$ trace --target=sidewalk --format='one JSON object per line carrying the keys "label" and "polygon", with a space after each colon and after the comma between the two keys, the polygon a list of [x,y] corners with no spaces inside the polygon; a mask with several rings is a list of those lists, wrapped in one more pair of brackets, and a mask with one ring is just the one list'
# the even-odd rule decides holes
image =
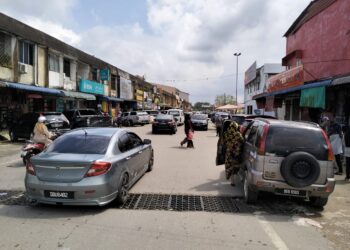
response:
{"label": "sidewalk", "polygon": [[3,141],[8,141],[10,140],[9,135],[9,131],[7,130],[1,130],[0,133],[0,142]]}

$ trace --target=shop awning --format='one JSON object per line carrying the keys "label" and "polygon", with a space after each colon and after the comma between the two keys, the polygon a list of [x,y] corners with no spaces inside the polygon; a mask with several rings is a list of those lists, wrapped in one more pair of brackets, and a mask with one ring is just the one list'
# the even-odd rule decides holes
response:
{"label": "shop awning", "polygon": [[325,101],[326,93],[325,88],[326,87],[323,86],[319,87],[304,89],[301,91],[300,106],[301,107],[320,108],[325,109]]}
{"label": "shop awning", "polygon": [[61,91],[56,89],[41,87],[30,85],[17,83],[7,82],[2,81],[0,82],[6,85],[6,87],[11,88],[18,89],[26,91],[37,92],[49,94],[62,96],[63,95]]}
{"label": "shop awning", "polygon": [[294,87],[287,89],[276,91],[269,93],[264,93],[254,96],[253,97],[254,100],[265,97],[278,95],[290,93],[301,90],[306,89],[320,87],[325,86],[325,87],[330,85],[332,81],[331,79],[327,80],[326,80],[315,82],[310,83],[299,86]]}
{"label": "shop awning", "polygon": [[79,99],[92,100],[96,100],[96,97],[94,95],[90,94],[82,93],[83,92],[69,91],[65,91],[61,90],[61,91],[65,97],[69,97]]}
{"label": "shop awning", "polygon": [[108,101],[115,102],[122,102],[125,100],[121,98],[120,98],[105,96],[103,98]]}
{"label": "shop awning", "polygon": [[350,84],[350,76],[343,76],[345,77],[340,77],[333,80],[331,84],[333,86],[345,84]]}

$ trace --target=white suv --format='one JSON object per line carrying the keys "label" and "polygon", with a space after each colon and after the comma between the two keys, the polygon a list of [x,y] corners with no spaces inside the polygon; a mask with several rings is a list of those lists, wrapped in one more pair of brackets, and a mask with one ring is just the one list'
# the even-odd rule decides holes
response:
{"label": "white suv", "polygon": [[166,114],[171,115],[173,115],[175,120],[176,120],[177,125],[183,125],[184,123],[185,117],[184,119],[184,114],[183,110],[179,109],[170,109],[168,110],[167,110]]}

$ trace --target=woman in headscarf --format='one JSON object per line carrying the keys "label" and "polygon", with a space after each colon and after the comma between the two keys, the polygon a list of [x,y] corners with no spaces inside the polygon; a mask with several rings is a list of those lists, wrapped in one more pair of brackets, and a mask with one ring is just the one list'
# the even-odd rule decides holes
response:
{"label": "woman in headscarf", "polygon": [[224,134],[224,142],[226,146],[225,163],[226,179],[230,179],[231,177],[231,185],[235,186],[234,185],[234,183],[233,176],[238,172],[240,167],[241,159],[242,148],[244,140],[243,137],[239,131],[239,125],[235,122],[231,122],[231,123],[228,129]]}
{"label": "woman in headscarf", "polygon": [[186,137],[185,137],[183,141],[180,142],[181,148],[186,142],[188,148],[194,148],[193,141],[193,135],[194,131],[192,125],[191,117],[190,114],[185,114],[184,128]]}
{"label": "woman in headscarf", "polygon": [[48,146],[52,141],[49,139],[53,136],[52,135],[48,130],[47,126],[45,124],[46,118],[43,116],[39,116],[38,121],[35,126],[34,129],[33,133],[34,135],[32,139],[35,143],[41,143],[46,145],[44,146]]}

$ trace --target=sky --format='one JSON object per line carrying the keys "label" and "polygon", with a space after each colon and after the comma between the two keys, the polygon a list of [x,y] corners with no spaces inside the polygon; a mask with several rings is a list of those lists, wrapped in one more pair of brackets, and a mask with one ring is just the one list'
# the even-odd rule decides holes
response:
{"label": "sky", "polygon": [[162,0],[33,0],[0,0],[0,12],[6,14],[118,67],[134,75],[145,76],[147,81],[173,86],[190,94],[190,102],[214,102],[216,96],[226,93],[235,96],[236,82],[236,58],[233,54],[237,52],[241,53],[238,59],[238,102],[242,103],[244,98],[244,73],[255,60],[258,67],[266,63],[281,63],[281,59],[285,56],[286,39],[282,36],[311,1],[307,0]]}

